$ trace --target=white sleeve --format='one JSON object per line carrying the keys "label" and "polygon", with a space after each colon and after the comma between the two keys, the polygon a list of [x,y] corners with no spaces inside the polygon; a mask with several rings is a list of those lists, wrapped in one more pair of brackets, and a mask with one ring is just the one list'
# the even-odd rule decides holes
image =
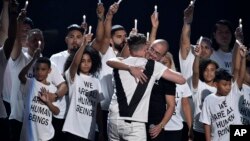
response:
{"label": "white sleeve", "polygon": [[57,86],[63,82],[65,82],[64,78],[63,77],[60,73],[58,69],[57,68],[54,63],[51,63],[51,71],[48,76],[48,81],[51,82],[56,86]]}
{"label": "white sleeve", "polygon": [[182,58],[179,51],[179,60],[180,64],[181,72],[186,79],[192,76],[193,75],[193,71],[192,68],[195,57],[193,53],[192,52],[191,48],[188,54],[186,59],[182,59]]}
{"label": "white sleeve", "polygon": [[182,87],[184,94],[183,92],[183,97],[187,97],[192,96],[192,93],[190,88],[187,83],[186,83],[182,85]]}
{"label": "white sleeve", "polygon": [[201,112],[199,121],[205,124],[210,125],[211,125],[211,116],[209,108],[209,100],[210,99],[206,98],[203,104],[202,111]]}
{"label": "white sleeve", "polygon": [[98,81],[96,81],[98,85],[98,90],[99,94],[98,101],[99,102],[105,99],[103,94],[100,82],[97,78],[96,80]]}
{"label": "white sleeve", "polygon": [[160,63],[155,61],[154,70],[153,74],[152,75],[156,77],[157,80],[159,80],[162,76],[165,70],[168,69],[166,66]]}

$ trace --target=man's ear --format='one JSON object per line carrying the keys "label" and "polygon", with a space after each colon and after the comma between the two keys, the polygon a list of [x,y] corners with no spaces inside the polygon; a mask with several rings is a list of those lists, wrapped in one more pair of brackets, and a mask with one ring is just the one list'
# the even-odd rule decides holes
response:
{"label": "man's ear", "polygon": [[215,87],[217,88],[218,84],[218,82],[213,82]]}
{"label": "man's ear", "polygon": [[48,71],[50,73],[52,69],[50,67]]}
{"label": "man's ear", "polygon": [[68,41],[68,37],[66,35],[65,40],[66,45]]}
{"label": "man's ear", "polygon": [[113,47],[114,45],[114,43],[112,39],[110,39],[110,43]]}

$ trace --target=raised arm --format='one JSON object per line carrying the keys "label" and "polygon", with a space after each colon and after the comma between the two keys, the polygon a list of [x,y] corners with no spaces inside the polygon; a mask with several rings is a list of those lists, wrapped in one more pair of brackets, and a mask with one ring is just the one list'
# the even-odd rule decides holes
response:
{"label": "raised arm", "polygon": [[185,60],[188,54],[191,50],[190,36],[191,34],[191,24],[193,20],[193,17],[194,7],[192,4],[191,6],[189,5],[184,11],[184,18],[182,30],[180,40],[180,50],[181,58]]}
{"label": "raised arm", "polygon": [[236,55],[240,57],[239,61],[240,60],[239,64],[240,64],[239,72],[240,73],[236,74],[235,73],[233,74],[238,76],[234,76],[234,78],[237,83],[239,88],[241,88],[245,78],[246,70],[246,58],[247,54],[248,50],[247,52],[247,47],[243,46],[245,45],[240,45],[238,50],[239,54],[238,55]]}
{"label": "raised arm", "polygon": [[199,72],[199,67],[201,55],[202,49],[200,45],[196,45],[198,46],[194,49],[195,54],[195,58],[193,64],[193,69],[192,84],[192,85],[195,90],[198,86],[199,78],[199,73],[203,73],[201,72]]}
{"label": "raised arm", "polygon": [[22,10],[19,14],[18,18],[17,19],[17,26],[16,37],[13,49],[11,53],[11,58],[14,60],[16,60],[19,56],[21,54],[22,48],[21,40],[22,28],[23,21],[26,16],[26,11],[22,9]]}
{"label": "raised arm", "polygon": [[234,46],[233,50],[232,65],[232,72],[234,80],[237,80],[238,79],[241,63],[240,65],[241,60],[240,49],[242,45],[243,47],[243,33],[241,27],[237,27],[235,33],[236,40]]}
{"label": "raised arm", "polygon": [[158,27],[159,27],[159,21],[158,16],[159,16],[158,12],[153,12],[153,14],[151,16],[151,22],[152,26],[150,35],[149,40],[150,44],[151,43],[155,40],[156,40]]}
{"label": "raised arm", "polygon": [[13,48],[16,36],[17,20],[18,11],[17,13],[18,5],[19,4],[15,1],[14,1],[10,3],[9,8],[9,19],[10,23],[9,21],[8,36],[6,40],[5,40],[3,48],[5,53],[6,59],[9,59],[11,52]]}
{"label": "raised arm", "polygon": [[29,70],[33,64],[40,55],[41,49],[39,48],[38,47],[35,51],[34,55],[32,59],[20,72],[18,76],[18,77],[22,84],[25,84],[27,80],[26,76]]}
{"label": "raised arm", "polygon": [[83,53],[87,44],[86,39],[86,38],[84,35],[82,44],[81,46],[76,53],[72,62],[70,66],[69,71],[71,79],[72,80],[74,80],[75,75],[77,72],[79,65],[80,64],[82,59]]}
{"label": "raised arm", "polygon": [[97,15],[98,22],[97,25],[96,33],[96,37],[93,42],[92,45],[92,47],[99,51],[101,50],[101,45],[104,38],[104,14],[105,10],[103,5],[102,3],[98,3],[96,11]]}
{"label": "raised arm", "polygon": [[119,5],[116,3],[114,3],[114,4],[110,6],[109,11],[107,12],[104,24],[104,36],[101,47],[99,51],[103,54],[105,54],[108,49],[109,45],[110,45],[111,33],[112,25],[112,21],[114,14],[118,11]]}
{"label": "raised arm", "polygon": [[9,16],[8,12],[9,2],[11,0],[3,0],[3,5],[0,17],[0,46],[2,46],[7,38],[8,36],[8,32],[7,30],[9,26]]}

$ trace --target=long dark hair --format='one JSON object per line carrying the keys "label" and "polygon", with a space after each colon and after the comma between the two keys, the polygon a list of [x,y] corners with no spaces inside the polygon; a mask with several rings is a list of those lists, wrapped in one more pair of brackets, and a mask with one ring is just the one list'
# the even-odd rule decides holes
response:
{"label": "long dark hair", "polygon": [[[89,45],[87,45],[83,53],[84,54],[88,54],[90,57],[92,61],[92,66],[89,73],[94,76],[97,76],[99,73],[101,69],[102,65],[101,61],[101,57],[99,53],[99,52]],[[64,65],[64,72],[69,68],[72,62],[77,51],[78,50],[73,50],[75,51],[72,51],[70,55],[66,60],[65,64]],[[80,72],[80,69],[78,66],[77,74],[81,73]]]}
{"label": "long dark hair", "polygon": [[203,74],[209,64],[214,64],[217,70],[219,68],[218,64],[214,61],[210,59],[203,59],[200,61],[199,68],[199,77],[202,82],[205,82],[205,79]]}

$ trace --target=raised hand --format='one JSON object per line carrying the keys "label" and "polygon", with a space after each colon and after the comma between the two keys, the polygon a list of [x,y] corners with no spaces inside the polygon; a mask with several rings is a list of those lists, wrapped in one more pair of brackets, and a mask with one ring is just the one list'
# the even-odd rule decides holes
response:
{"label": "raised hand", "polygon": [[240,52],[241,57],[246,57],[248,55],[248,51],[246,46],[242,44],[239,46]]}
{"label": "raised hand", "polygon": [[117,13],[119,6],[119,4],[115,3],[114,4],[110,6],[108,13],[108,15],[115,15],[113,14]]}
{"label": "raised hand", "polygon": [[244,37],[243,32],[241,27],[237,27],[235,31],[235,37],[238,41],[239,40],[242,44],[244,40]]}
{"label": "raised hand", "polygon": [[103,20],[104,19],[104,15],[105,9],[102,3],[98,3],[96,11],[98,20]]}
{"label": "raised hand", "polygon": [[41,49],[42,48],[37,48],[34,53],[33,58],[36,59],[40,57]]}
{"label": "raised hand", "polygon": [[49,95],[49,91],[45,89],[47,88],[42,87],[39,92],[39,96],[40,100],[46,104],[49,102],[50,102]]}
{"label": "raised hand", "polygon": [[87,43],[90,43],[92,41],[93,33],[89,33],[91,34],[86,34],[85,37]]}
{"label": "raised hand", "polygon": [[158,28],[159,24],[159,21],[158,16],[159,16],[158,12],[153,12],[153,14],[151,16],[151,21],[152,27],[157,28]]}
{"label": "raised hand", "polygon": [[194,7],[192,4],[191,6],[189,5],[184,11],[184,23],[189,24],[191,24],[193,20]]}
{"label": "raised hand", "polygon": [[194,47],[194,52],[196,56],[201,57],[202,49],[201,44],[197,44],[195,48]]}

